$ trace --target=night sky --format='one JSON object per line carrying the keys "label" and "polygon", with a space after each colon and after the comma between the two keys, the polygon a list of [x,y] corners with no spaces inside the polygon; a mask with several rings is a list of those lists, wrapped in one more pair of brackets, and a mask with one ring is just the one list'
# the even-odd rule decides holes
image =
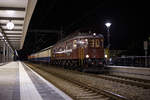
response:
{"label": "night sky", "polygon": [[[122,50],[126,50],[131,51],[131,55],[143,55],[144,50],[143,49],[143,41],[148,39],[149,33],[150,35],[149,20],[150,16],[149,15],[149,7],[148,2],[133,2],[126,0],[38,0],[35,10],[31,19],[24,45],[22,50],[18,51],[20,52],[18,53],[24,57],[32,53],[36,52],[57,42],[60,38],[60,34],[53,32],[48,32],[51,31],[63,31],[63,37],[67,36],[68,35],[77,30],[87,29],[99,33],[103,34],[106,41],[107,35],[106,27],[104,24],[108,21],[112,23],[112,25],[110,29],[111,39],[111,49],[117,50],[121,49]],[[34,30],[40,31],[41,32],[34,32],[33,33],[33,29]]]}

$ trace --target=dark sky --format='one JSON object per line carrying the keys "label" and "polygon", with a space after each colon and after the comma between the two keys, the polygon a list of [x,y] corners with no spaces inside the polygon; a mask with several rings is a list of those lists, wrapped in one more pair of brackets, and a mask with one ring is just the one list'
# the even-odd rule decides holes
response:
{"label": "dark sky", "polygon": [[42,30],[47,30],[51,31],[54,30],[58,31],[63,30],[63,35],[64,37],[79,29],[89,29],[99,33],[103,34],[106,40],[107,33],[106,30],[106,26],[104,25],[106,21],[111,21],[112,25],[110,29],[111,39],[111,48],[114,49],[129,49],[133,45],[139,49],[143,50],[143,41],[147,39],[149,35],[149,26],[148,24],[150,16],[148,15],[149,13],[149,7],[148,2],[142,2],[144,1],[138,2],[133,2],[126,0],[38,0],[35,10],[31,19],[28,31],[23,48],[19,53],[24,55],[28,55],[32,53],[40,50],[57,42],[60,38],[60,34],[52,32],[34,32],[31,30],[44,31]]}

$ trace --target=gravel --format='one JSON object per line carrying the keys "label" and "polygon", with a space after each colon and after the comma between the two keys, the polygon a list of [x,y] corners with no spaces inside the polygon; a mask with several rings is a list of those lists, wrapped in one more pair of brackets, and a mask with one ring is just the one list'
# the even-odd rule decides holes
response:
{"label": "gravel", "polygon": [[[86,83],[87,85],[95,87],[99,89],[103,89],[119,94],[128,98],[132,100],[149,100],[150,96],[150,89],[144,89],[140,87],[133,86],[120,83],[108,80],[103,79],[90,76],[89,76],[84,73],[82,73],[74,71],[64,69],[56,67],[41,67],[41,65],[39,66],[43,69],[45,69],[50,72],[55,73],[66,76],[67,77],[74,79],[74,80]],[[76,92],[74,92],[79,90],[74,89],[73,86],[66,83],[62,83],[64,84],[62,86],[58,86],[60,87],[67,91],[68,92],[74,91],[72,92],[74,93],[70,95],[76,94]],[[57,85],[57,82],[56,83]]]}

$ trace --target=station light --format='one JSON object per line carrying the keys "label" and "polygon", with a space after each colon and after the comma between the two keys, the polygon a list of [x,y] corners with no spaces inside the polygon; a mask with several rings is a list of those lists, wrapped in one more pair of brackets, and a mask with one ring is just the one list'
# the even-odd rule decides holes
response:
{"label": "station light", "polygon": [[107,47],[109,50],[110,48],[110,25],[111,27],[112,23],[108,22],[106,23],[105,24],[107,28],[107,44],[108,42]]}
{"label": "station light", "polygon": [[0,31],[0,36],[4,36],[3,35]]}
{"label": "station light", "polygon": [[96,33],[93,33],[94,36],[96,36]]}
{"label": "station light", "polygon": [[89,58],[89,55],[87,53],[86,58]]}
{"label": "station light", "polygon": [[12,16],[16,13],[15,12],[14,10],[6,10],[7,15]]}
{"label": "station light", "polygon": [[109,61],[112,62],[112,58],[110,58]]}
{"label": "station light", "polygon": [[88,42],[88,39],[85,39],[86,42]]}
{"label": "station light", "polygon": [[74,44],[73,47],[76,48],[77,46],[77,44]]}
{"label": "station light", "polygon": [[1,36],[3,40],[4,38],[4,37],[1,31],[0,33],[0,37]]}
{"label": "station light", "polygon": [[0,33],[0,37],[1,36],[3,40],[4,38],[4,37],[1,31]]}
{"label": "station light", "polygon": [[10,21],[7,23],[7,28],[10,30],[14,28],[14,23]]}
{"label": "station light", "polygon": [[106,59],[108,57],[106,53],[105,56]]}
{"label": "station light", "polygon": [[111,24],[112,23],[108,22],[104,24],[107,26],[105,27],[109,28],[111,25]]}

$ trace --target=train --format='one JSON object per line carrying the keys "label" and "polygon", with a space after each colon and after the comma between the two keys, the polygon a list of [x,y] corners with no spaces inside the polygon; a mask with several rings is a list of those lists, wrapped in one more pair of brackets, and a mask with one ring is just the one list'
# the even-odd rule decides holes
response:
{"label": "train", "polygon": [[59,41],[55,44],[36,53],[32,54],[29,56],[28,57],[29,61],[38,62],[48,63],[54,65],[60,65],[66,68],[73,69],[77,69],[83,71],[90,71],[99,70],[103,69],[105,65],[104,50],[104,38],[102,34],[93,33],[85,32],[76,32]]}

